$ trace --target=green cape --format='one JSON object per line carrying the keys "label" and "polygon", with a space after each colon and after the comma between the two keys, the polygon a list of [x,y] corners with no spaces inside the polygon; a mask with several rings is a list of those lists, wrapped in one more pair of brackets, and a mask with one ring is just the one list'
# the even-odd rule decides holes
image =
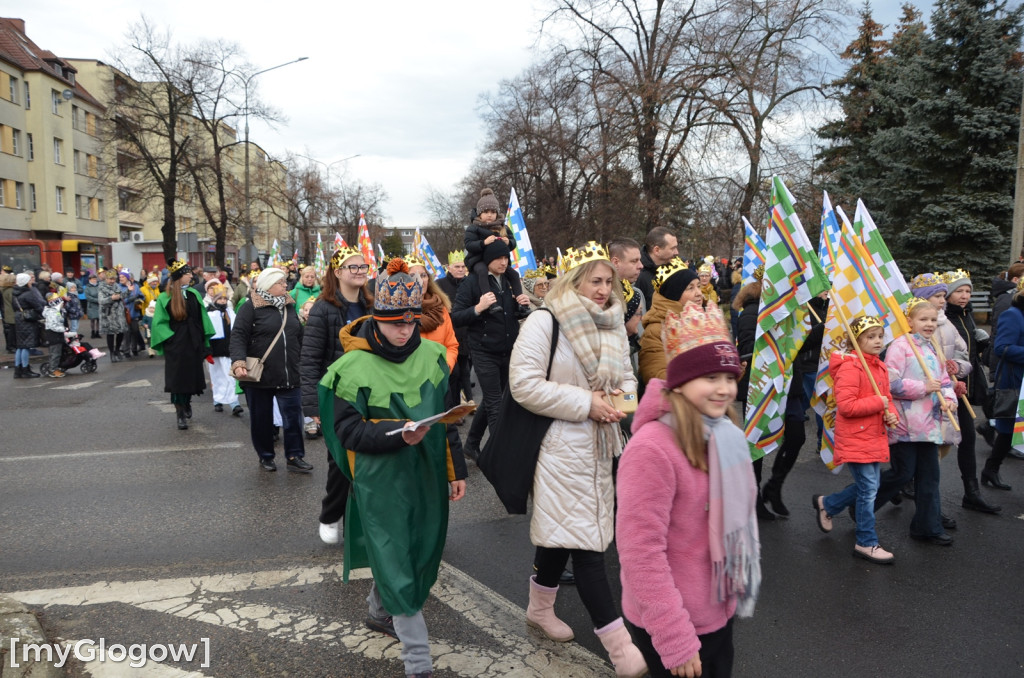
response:
{"label": "green cape", "polygon": [[[164,354],[162,344],[174,334],[170,326],[170,315],[167,307],[170,299],[169,295],[166,291],[161,293],[157,299],[151,327],[151,347],[160,355]],[[209,339],[215,332],[204,305],[201,296],[194,288],[186,287],[186,293],[195,296],[200,308],[204,328],[205,346],[209,348]]]}
{"label": "green cape", "polygon": [[336,398],[348,402],[366,420],[417,420],[443,412],[448,385],[448,373],[443,345],[424,340],[412,355],[402,363],[393,363],[365,350],[350,350],[332,364],[319,384],[319,406],[325,441],[336,463],[353,484],[345,511],[343,580],[347,582],[351,569],[370,567],[385,609],[392,614],[412,615],[421,610],[435,582],[448,530],[448,452],[445,426],[433,426],[419,444],[384,453],[351,453],[344,449],[334,428]]}

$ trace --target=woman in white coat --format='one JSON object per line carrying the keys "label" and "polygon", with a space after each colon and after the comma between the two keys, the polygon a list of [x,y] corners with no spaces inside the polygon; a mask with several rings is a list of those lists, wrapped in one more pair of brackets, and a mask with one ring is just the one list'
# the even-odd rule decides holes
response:
{"label": "woman in white coat", "polygon": [[[639,676],[646,672],[645,662],[624,626],[605,572],[604,553],[614,537],[614,492],[611,462],[622,450],[618,421],[626,415],[612,406],[609,395],[636,391],[623,315],[624,307],[619,280],[602,245],[590,243],[580,250],[568,249],[565,259],[570,269],[555,282],[544,303],[551,313],[533,312],[523,324],[510,359],[510,389],[515,400],[532,412],[554,419],[541,445],[534,481],[531,540],[537,548],[534,562],[537,572],[531,579],[527,622],[555,641],[568,641],[575,637],[571,628],[555,616],[553,608],[559,578],[571,556],[579,594],[619,676]],[[552,313],[560,327],[549,379],[547,375],[552,333]]]}

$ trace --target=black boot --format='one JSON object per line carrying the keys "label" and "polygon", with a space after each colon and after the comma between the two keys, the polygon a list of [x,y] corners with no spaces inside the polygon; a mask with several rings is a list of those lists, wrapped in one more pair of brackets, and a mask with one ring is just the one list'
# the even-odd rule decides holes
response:
{"label": "black boot", "polygon": [[22,378],[37,378],[41,377],[41,373],[33,372],[30,365],[23,367],[22,372]]}
{"label": "black boot", "polygon": [[981,483],[1001,490],[1008,491],[1012,489],[1012,487],[1001,480],[998,469],[991,468],[987,462],[984,469],[981,473]]}
{"label": "black boot", "polygon": [[192,419],[192,411],[191,402],[189,401],[183,405],[183,412],[186,419]]}
{"label": "black boot", "polygon": [[972,478],[964,480],[965,493],[962,502],[963,508],[980,512],[992,514],[998,514],[1001,510],[1001,506],[991,505],[984,501],[980,494],[979,484],[977,479]]}
{"label": "black boot", "polygon": [[23,368],[20,366],[15,366],[14,377],[15,379],[19,379],[23,378]]}
{"label": "black boot", "polygon": [[188,424],[184,413],[184,409],[183,405],[179,404],[175,404],[176,417],[177,421],[177,428],[180,430],[184,430],[188,429]]}
{"label": "black boot", "polygon": [[782,501],[781,496],[781,491],[782,481],[774,475],[766,484],[763,489],[762,494],[763,499],[770,507],[772,512],[782,517],[788,517],[790,513]]}
{"label": "black boot", "polygon": [[769,521],[774,521],[776,517],[764,504],[764,499],[759,489],[756,501],[756,515],[758,520]]}

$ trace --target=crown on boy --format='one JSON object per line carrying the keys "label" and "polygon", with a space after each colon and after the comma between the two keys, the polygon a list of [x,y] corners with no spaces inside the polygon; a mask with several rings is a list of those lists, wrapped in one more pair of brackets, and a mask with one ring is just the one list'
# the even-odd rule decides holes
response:
{"label": "crown on boy", "polygon": [[679,257],[675,257],[667,263],[657,267],[655,275],[652,281],[653,289],[658,292],[664,282],[676,272],[687,269],[686,265]]}

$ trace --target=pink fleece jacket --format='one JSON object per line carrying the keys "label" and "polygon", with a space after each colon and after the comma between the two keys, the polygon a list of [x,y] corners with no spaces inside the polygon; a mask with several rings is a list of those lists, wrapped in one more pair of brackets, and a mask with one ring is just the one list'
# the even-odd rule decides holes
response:
{"label": "pink fleece jacket", "polygon": [[712,570],[708,529],[709,475],[691,466],[679,447],[673,429],[658,420],[670,408],[662,393],[664,381],[651,379],[632,423],[633,436],[624,451],[619,466],[617,484],[618,507],[616,529],[623,593],[623,612],[630,621],[648,632],[664,666],[670,669],[683,664],[698,652],[701,646],[697,636],[721,629],[734,614],[736,606],[734,597],[718,603],[712,587]]}

